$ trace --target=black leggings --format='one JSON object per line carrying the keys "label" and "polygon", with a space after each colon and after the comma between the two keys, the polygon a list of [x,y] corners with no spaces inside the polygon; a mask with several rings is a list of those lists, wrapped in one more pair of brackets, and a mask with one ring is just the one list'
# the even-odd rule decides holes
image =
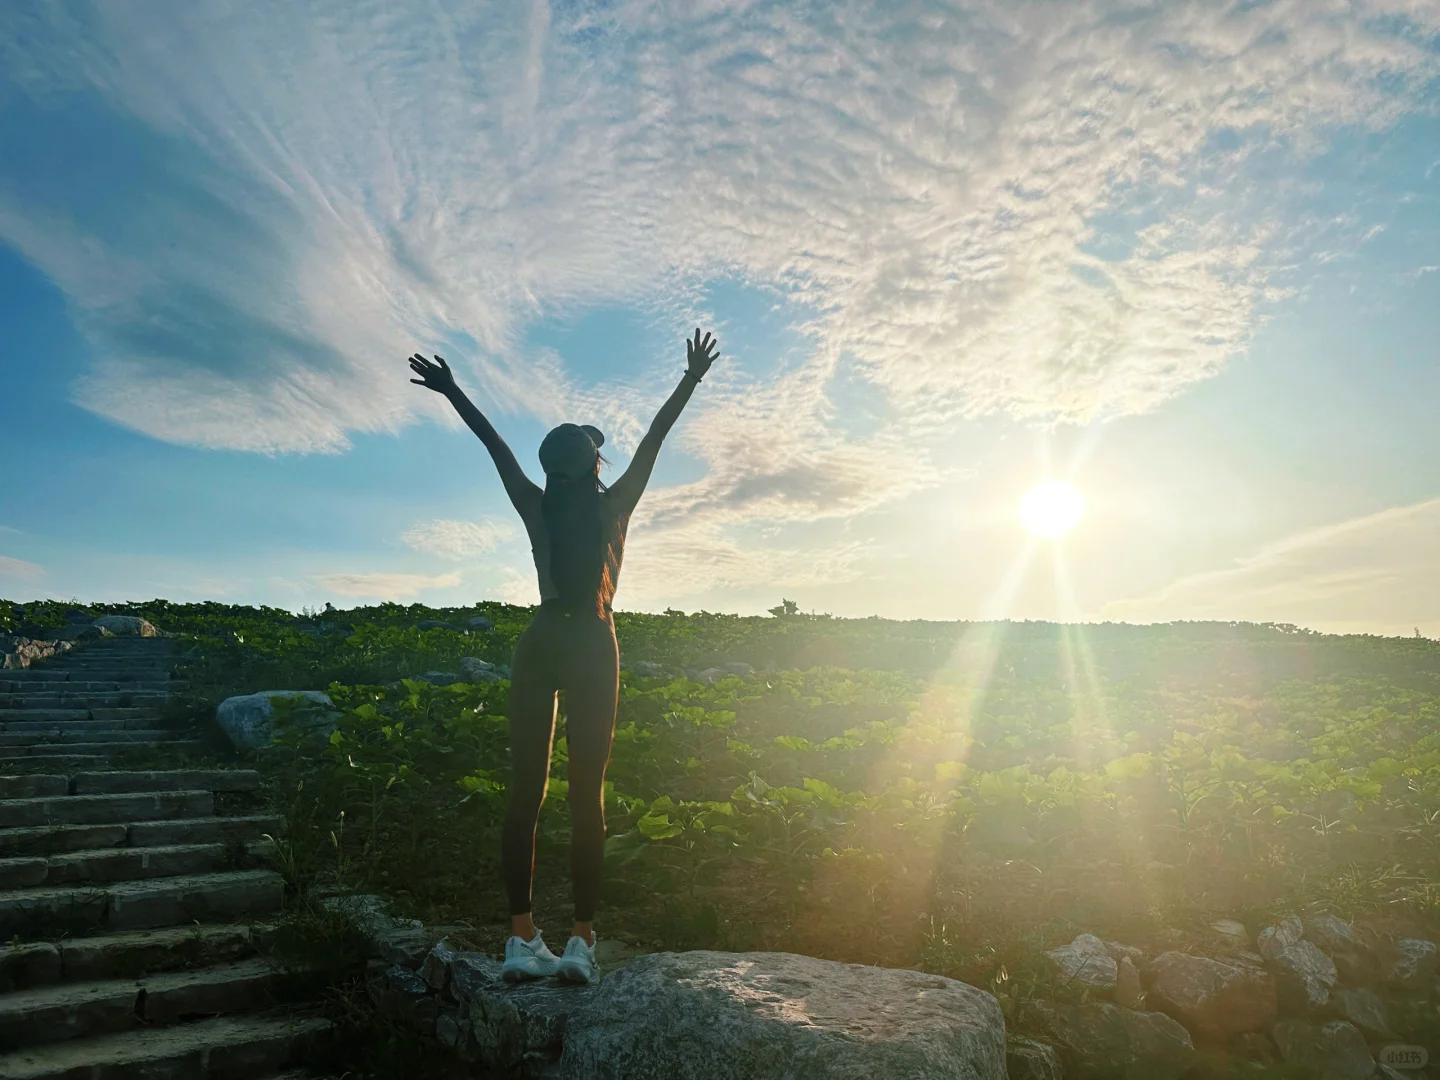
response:
{"label": "black leggings", "polygon": [[547,786],[555,723],[557,690],[565,690],[568,756],[568,794],[572,823],[571,857],[575,920],[592,922],[598,900],[606,832],[602,785],[612,746],[618,695],[618,651],[612,619],[598,619],[594,613],[571,613],[546,602],[517,643],[512,669],[509,715],[513,777],[502,837],[502,863],[511,915],[530,913],[536,829]]}

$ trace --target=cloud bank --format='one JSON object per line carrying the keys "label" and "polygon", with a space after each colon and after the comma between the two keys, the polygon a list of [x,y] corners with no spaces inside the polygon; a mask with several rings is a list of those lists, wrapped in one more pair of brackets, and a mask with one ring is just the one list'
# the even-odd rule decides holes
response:
{"label": "cloud bank", "polygon": [[1185,577],[1149,596],[1108,604],[1101,613],[1104,618],[1140,622],[1182,619],[1214,619],[1285,622],[1333,632],[1409,634],[1417,627],[1429,636],[1440,636],[1440,560],[1435,539],[1440,535],[1440,498],[1304,532],[1265,548],[1231,568]]}
{"label": "cloud bank", "polygon": [[479,523],[449,520],[436,520],[417,524],[402,534],[400,539],[414,550],[452,560],[464,560],[491,551],[502,541],[516,532],[509,524],[487,520]]}
{"label": "cloud bank", "polygon": [[44,576],[44,568],[37,564],[16,558],[0,555],[0,579],[25,582],[37,581]]}
{"label": "cloud bank", "polygon": [[[98,359],[75,393],[87,408],[163,440],[266,452],[343,450],[352,432],[391,431],[444,408],[406,383],[400,359],[420,343],[464,352],[490,406],[556,420],[582,403],[627,446],[647,420],[653,395],[608,380],[520,349],[521,331],[537,317],[613,302],[688,313],[706,281],[723,276],[778,289],[804,311],[812,354],[784,370],[748,380],[718,372],[684,434],[708,474],[646,504],[656,557],[644,579],[658,588],[673,558],[703,551],[696,585],[772,579],[787,566],[845,572],[849,549],[742,554],[743,529],[865,513],[937,480],[944,469],[928,453],[957,418],[994,414],[1075,422],[1147,410],[1214,374],[1249,341],[1268,304],[1292,288],[1308,242],[1302,192],[1264,181],[1256,162],[1305,161],[1338,126],[1382,129],[1417,105],[1439,69],[1440,7],[1422,0],[1277,0],[1269,3],[965,2],[888,6],[725,0],[495,3],[157,2],[140,8],[38,1],[0,9],[0,137],[44,130],[0,169],[0,233],[63,287]],[[883,406],[884,422],[860,439],[837,431],[834,380],[842,362]]]}
{"label": "cloud bank", "polygon": [[422,592],[435,589],[455,588],[461,584],[461,576],[454,572],[436,575],[379,572],[375,573],[336,573],[316,575],[314,581],[328,592],[341,597],[396,601],[415,598]]}

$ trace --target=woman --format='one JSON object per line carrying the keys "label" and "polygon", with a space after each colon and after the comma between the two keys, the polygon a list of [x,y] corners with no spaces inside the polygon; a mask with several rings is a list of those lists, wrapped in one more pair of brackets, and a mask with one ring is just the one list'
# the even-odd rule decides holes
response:
{"label": "woman", "polygon": [[[416,354],[410,360],[416,383],[443,394],[491,454],[510,500],[526,526],[539,579],[541,608],[517,644],[512,667],[509,712],[513,779],[502,838],[502,863],[512,920],[503,971],[508,982],[556,974],[569,982],[588,983],[598,980],[593,927],[602,867],[605,830],[603,783],[612,743],[618,696],[618,653],[611,610],[629,519],[647,483],[663,441],[716,356],[717,341],[698,329],[687,343],[687,370],[641,441],[627,471],[609,489],[598,480],[604,436],[594,427],[563,424],[547,434],[538,451],[546,482],[543,491],[527,478],[507,444],[456,384],[446,362],[436,355],[433,363]],[[531,898],[536,826],[546,791],[556,715],[557,691],[566,692],[574,925],[562,957],[552,954],[533,923]]]}

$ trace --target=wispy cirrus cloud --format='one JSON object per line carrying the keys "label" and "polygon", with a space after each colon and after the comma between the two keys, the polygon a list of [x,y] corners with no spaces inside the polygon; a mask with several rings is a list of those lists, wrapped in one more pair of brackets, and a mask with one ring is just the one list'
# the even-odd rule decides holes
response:
{"label": "wispy cirrus cloud", "polygon": [[376,572],[372,573],[333,573],[316,575],[313,580],[324,589],[340,597],[390,600],[395,601],[414,598],[424,591],[459,587],[461,576],[454,572],[436,575]]}
{"label": "wispy cirrus cloud", "polygon": [[449,520],[435,520],[416,524],[401,535],[402,541],[416,551],[455,560],[464,560],[491,551],[504,540],[514,535],[515,529],[507,523],[488,520],[477,522]]}
{"label": "wispy cirrus cloud", "polygon": [[0,578],[16,581],[29,582],[37,581],[44,576],[45,572],[42,566],[22,559],[0,555]]}
{"label": "wispy cirrus cloud", "polygon": [[[0,11],[0,65],[15,92],[1,112],[52,134],[0,174],[0,233],[64,287],[99,358],[76,392],[86,407],[164,440],[264,451],[343,449],[352,431],[393,430],[444,408],[406,383],[397,361],[418,342],[479,344],[469,370],[493,406],[556,420],[581,407],[632,446],[657,396],[519,346],[521,329],[538,315],[618,302],[679,311],[717,274],[776,288],[795,302],[813,350],[786,369],[745,379],[718,370],[684,437],[709,470],[700,482],[658,493],[646,507],[651,527],[725,565],[744,526],[862,513],[933,482],[949,467],[930,454],[955,419],[993,413],[1070,422],[1147,410],[1216,373],[1249,342],[1270,304],[1302,280],[1317,222],[1304,212],[1305,191],[1268,182],[1256,161],[1305,161],[1340,125],[1380,130],[1417,106],[1439,67],[1440,8],[1417,0],[1261,4],[973,2],[882,8],[856,3],[614,3],[295,5],[211,2],[148,5],[143,16],[100,5],[33,5]],[[882,422],[861,438],[837,433],[833,378],[848,362],[884,406]],[[60,175],[89,176],[102,159],[110,191],[25,181],[40,154]],[[1334,250],[1350,236],[1326,219],[1324,245]],[[790,563],[773,557],[744,572],[772,575]]]}

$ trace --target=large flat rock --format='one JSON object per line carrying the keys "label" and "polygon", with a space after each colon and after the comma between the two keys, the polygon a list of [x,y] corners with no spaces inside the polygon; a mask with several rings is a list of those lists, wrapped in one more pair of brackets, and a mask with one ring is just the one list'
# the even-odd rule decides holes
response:
{"label": "large flat rock", "polygon": [[697,952],[648,954],[605,979],[566,1027],[559,1073],[574,1080],[872,1080],[1002,1080],[1007,1075],[1004,1019],[995,998],[973,987],[936,975],[839,963],[786,953]]}

